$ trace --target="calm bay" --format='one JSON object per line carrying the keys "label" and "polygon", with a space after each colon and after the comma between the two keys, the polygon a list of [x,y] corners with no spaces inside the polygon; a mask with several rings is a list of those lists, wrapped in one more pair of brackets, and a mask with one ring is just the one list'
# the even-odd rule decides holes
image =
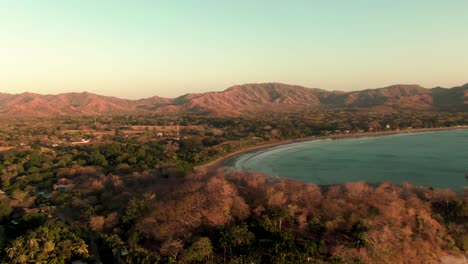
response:
{"label": "calm bay", "polygon": [[468,179],[464,177],[468,172],[468,130],[456,130],[399,134],[376,137],[368,137],[318,140],[282,145],[255,151],[238,156],[230,162],[234,168],[250,171],[260,172],[268,175],[314,183],[320,185],[336,184],[353,181],[363,181],[371,183],[389,181],[399,184],[406,182],[416,185],[423,185],[438,188],[449,188],[460,192],[467,185]]}

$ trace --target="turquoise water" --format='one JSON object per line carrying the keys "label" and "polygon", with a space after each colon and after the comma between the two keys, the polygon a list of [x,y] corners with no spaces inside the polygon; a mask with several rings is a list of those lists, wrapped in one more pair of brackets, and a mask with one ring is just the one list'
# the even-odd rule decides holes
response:
{"label": "turquoise water", "polygon": [[352,181],[363,181],[371,183],[390,181],[399,184],[406,182],[438,188],[448,188],[459,190],[468,185],[468,180],[464,176],[468,171],[468,130],[452,130],[446,131],[428,132],[371,137],[320,140],[289,144],[261,150],[241,155],[230,162],[235,168],[264,173],[268,175],[314,183],[320,185],[336,184]]}

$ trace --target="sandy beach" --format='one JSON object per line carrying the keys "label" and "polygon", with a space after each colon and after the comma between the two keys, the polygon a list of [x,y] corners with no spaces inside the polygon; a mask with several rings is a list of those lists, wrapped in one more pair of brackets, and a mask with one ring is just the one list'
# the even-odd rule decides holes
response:
{"label": "sandy beach", "polygon": [[205,172],[209,170],[215,170],[221,167],[224,167],[227,160],[234,158],[243,154],[277,146],[300,142],[329,139],[351,138],[362,137],[370,137],[390,135],[396,134],[413,133],[425,132],[440,131],[451,130],[468,129],[468,126],[459,126],[455,127],[426,128],[398,130],[371,132],[364,132],[344,134],[338,134],[322,136],[315,136],[293,139],[280,140],[276,140],[260,143],[256,145],[230,153],[229,154],[217,159],[202,165],[197,166],[194,168],[196,172]]}

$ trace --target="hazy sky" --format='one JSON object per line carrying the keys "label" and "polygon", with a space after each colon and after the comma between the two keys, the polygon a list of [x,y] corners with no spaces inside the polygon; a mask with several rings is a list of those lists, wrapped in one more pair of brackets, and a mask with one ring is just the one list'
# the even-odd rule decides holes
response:
{"label": "hazy sky", "polygon": [[206,1],[110,0],[0,0],[0,92],[19,93],[26,91],[41,93],[57,93],[75,91],[84,91],[127,98],[141,98],[156,95],[174,97],[185,93],[224,89],[235,84],[262,82],[279,82],[335,90],[352,90],[381,87],[398,83],[416,83],[426,87],[462,85],[468,81],[468,1],[464,0],[400,0],[356,0],[352,1],[330,0],[279,1],[247,0]]}

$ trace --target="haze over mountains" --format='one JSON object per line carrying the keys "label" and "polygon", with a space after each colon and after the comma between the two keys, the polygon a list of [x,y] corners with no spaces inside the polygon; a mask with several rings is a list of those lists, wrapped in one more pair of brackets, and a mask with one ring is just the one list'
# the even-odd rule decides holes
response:
{"label": "haze over mountains", "polygon": [[400,110],[459,111],[468,111],[468,83],[462,86],[450,88],[434,88],[430,89],[415,85],[395,85],[383,88],[349,92],[329,91],[279,83],[264,83],[260,84],[249,84],[233,86],[221,92],[211,92],[196,94],[188,94],[175,98],[163,98],[155,96],[150,98],[135,100],[122,99],[117,97],[103,96],[85,92],[81,93],[66,93],[55,95],[43,95],[30,93],[14,94],[8,94],[0,93],[0,116],[41,116],[118,114],[142,112],[169,113],[185,112],[189,113],[232,116],[250,112],[277,111],[301,111],[311,109],[333,109],[384,112]]}

